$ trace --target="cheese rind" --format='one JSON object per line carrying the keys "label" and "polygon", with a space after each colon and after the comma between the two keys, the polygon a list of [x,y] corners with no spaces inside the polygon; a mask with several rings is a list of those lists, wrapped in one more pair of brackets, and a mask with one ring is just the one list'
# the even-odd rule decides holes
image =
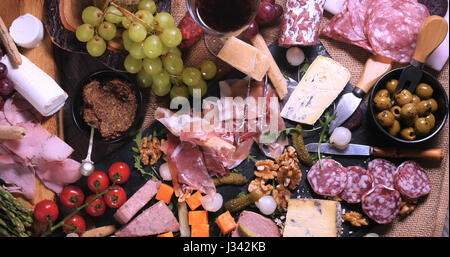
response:
{"label": "cheese rind", "polygon": [[322,56],[318,56],[309,68],[289,98],[280,115],[284,118],[301,123],[310,125],[314,125],[328,106],[338,97],[350,79],[350,71],[343,66],[330,58]]}
{"label": "cheese rind", "polygon": [[263,52],[259,50],[255,47],[245,42],[234,37],[229,38],[220,51],[217,56],[222,60],[235,68],[240,71],[258,81],[261,81],[268,70],[270,65],[270,60]]}
{"label": "cheese rind", "polygon": [[283,232],[283,237],[339,237],[342,231],[341,226],[342,220],[340,203],[336,201],[312,199],[290,199],[288,202],[288,206],[285,226]]}

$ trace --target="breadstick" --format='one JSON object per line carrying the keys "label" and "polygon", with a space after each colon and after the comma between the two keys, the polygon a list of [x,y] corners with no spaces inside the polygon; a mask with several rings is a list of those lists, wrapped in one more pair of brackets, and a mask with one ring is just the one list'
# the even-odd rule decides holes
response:
{"label": "breadstick", "polygon": [[11,61],[15,68],[16,68],[22,64],[22,60],[19,52],[18,49],[10,35],[6,26],[1,17],[0,18],[0,40],[2,41],[8,55],[11,60]]}
{"label": "breadstick", "polygon": [[110,225],[108,226],[104,226],[92,229],[85,232],[80,236],[82,237],[105,237],[112,234],[116,231],[116,229],[114,225]]}
{"label": "breadstick", "polygon": [[284,99],[287,94],[287,82],[280,70],[273,57],[262,35],[258,33],[256,36],[251,39],[252,44],[258,49],[268,56],[270,60],[270,66],[268,71],[268,75],[274,87],[277,94],[280,99]]}
{"label": "breadstick", "polygon": [[0,124],[0,139],[16,140],[26,138],[24,137],[28,134],[27,133],[26,129],[21,127],[15,126],[1,126]]}

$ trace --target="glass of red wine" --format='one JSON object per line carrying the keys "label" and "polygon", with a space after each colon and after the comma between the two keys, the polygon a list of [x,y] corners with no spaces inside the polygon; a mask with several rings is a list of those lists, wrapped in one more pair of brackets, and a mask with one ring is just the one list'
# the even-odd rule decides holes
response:
{"label": "glass of red wine", "polygon": [[206,46],[210,52],[216,55],[223,45],[226,39],[226,38],[239,35],[251,25],[257,15],[261,0],[187,0],[187,8],[194,21],[200,25],[206,33],[204,38]]}

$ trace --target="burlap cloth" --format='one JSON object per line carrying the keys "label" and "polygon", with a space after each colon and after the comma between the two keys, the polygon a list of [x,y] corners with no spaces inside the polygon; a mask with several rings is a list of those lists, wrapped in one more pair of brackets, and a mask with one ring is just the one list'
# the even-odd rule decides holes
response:
{"label": "burlap cloth", "polygon": [[[433,147],[440,147],[445,149],[445,156],[441,163],[420,162],[427,169],[432,185],[431,193],[427,198],[421,201],[417,209],[410,215],[402,220],[398,219],[391,224],[374,228],[376,231],[385,236],[417,237],[441,236],[443,231],[448,208],[449,196],[449,156],[448,152],[449,134],[448,120],[446,125],[442,132],[436,137]],[[371,54],[360,48],[321,37],[320,39],[332,57],[350,70],[352,75],[351,82],[355,86],[363,69],[365,61]],[[184,61],[186,66],[195,66],[203,60],[208,59],[214,61],[218,66],[219,74],[226,74],[231,68],[209,53],[201,40],[197,45],[184,54]],[[154,120],[153,116],[156,106],[167,106],[169,100],[150,95],[148,101],[148,108],[144,124],[144,128],[149,126]],[[185,0],[172,0],[172,13],[177,23],[183,17],[186,12],[186,5]],[[279,24],[275,24],[274,26],[260,30],[269,45],[278,39],[280,32],[280,28]],[[449,79],[449,66],[447,62],[444,69],[438,73],[428,69],[433,74],[437,76],[439,80],[445,87],[448,95]],[[323,25],[330,19],[330,15],[326,14],[323,20]],[[284,7],[286,0],[275,0]]]}

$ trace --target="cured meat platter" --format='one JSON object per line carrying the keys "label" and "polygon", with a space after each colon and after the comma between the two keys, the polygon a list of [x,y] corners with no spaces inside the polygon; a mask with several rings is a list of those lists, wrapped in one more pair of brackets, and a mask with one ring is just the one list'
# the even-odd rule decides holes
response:
{"label": "cured meat platter", "polygon": [[[7,27],[0,21],[0,236],[107,237],[372,237],[388,226],[400,223],[427,202],[434,183],[427,162],[438,165],[448,154],[436,140],[447,123],[449,104],[446,86],[424,69],[425,65],[439,71],[444,54],[437,59],[432,56],[448,43],[448,11],[443,0],[285,0],[186,0],[178,7],[169,0],[44,0],[42,18],[28,13],[17,18]],[[370,53],[356,84],[350,79],[354,72],[330,56],[325,39],[355,46]],[[23,55],[50,41],[54,44],[53,58],[58,68],[60,81]],[[45,128],[45,117],[58,118],[59,130]],[[325,19],[324,12],[335,15]]]}

